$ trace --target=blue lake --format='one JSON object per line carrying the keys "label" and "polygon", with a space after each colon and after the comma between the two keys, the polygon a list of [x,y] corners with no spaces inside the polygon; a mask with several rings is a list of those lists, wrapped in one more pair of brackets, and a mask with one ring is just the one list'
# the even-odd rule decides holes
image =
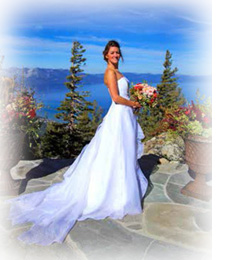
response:
{"label": "blue lake", "polygon": [[[54,91],[52,90],[48,93],[36,93],[35,97],[37,98],[39,102],[43,102],[44,107],[38,111],[38,115],[45,117],[49,119],[59,121],[53,116],[59,112],[55,109],[60,106],[60,102],[64,99],[67,92],[67,88],[62,86],[60,91]],[[94,85],[90,85],[82,87],[84,91],[90,91],[90,97],[86,98],[89,102],[90,101],[96,100],[99,106],[103,107],[103,112],[102,116],[104,117],[108,110],[111,104],[111,98],[108,91],[107,87],[103,84],[96,84]],[[211,82],[207,81],[191,81],[193,82],[187,81],[189,82],[180,82],[179,85],[185,98],[186,98],[188,102],[195,101],[196,99],[196,94],[198,88],[201,95],[205,95],[207,97],[211,97]],[[157,84],[151,84],[156,87]]]}

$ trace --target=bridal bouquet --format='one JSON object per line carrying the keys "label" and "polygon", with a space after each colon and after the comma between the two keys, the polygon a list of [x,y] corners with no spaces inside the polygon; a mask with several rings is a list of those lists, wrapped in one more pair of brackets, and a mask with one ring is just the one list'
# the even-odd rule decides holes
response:
{"label": "bridal bouquet", "polygon": [[146,83],[139,83],[130,88],[130,98],[131,100],[139,102],[143,108],[144,107],[151,108],[156,106],[157,104],[157,91],[155,87],[150,86]]}

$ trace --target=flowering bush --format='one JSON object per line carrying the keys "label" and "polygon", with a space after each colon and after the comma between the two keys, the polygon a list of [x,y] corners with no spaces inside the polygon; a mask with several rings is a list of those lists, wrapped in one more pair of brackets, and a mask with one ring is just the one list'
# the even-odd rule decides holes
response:
{"label": "flowering bush", "polygon": [[153,87],[148,85],[147,83],[139,83],[130,88],[130,99],[136,101],[138,101],[141,105],[143,107],[149,107],[147,108],[155,107],[157,103],[157,92],[156,88]]}
{"label": "flowering bush", "polygon": [[165,118],[161,122],[164,131],[168,131],[169,133],[174,134],[180,135],[185,138],[190,135],[198,136],[202,136],[210,139],[212,132],[212,124],[211,109],[211,105],[209,102],[202,104],[198,104],[200,103],[194,104],[193,100],[191,102],[192,103],[185,107],[181,107],[175,106],[170,108],[166,108],[165,113]]}
{"label": "flowering bush", "polygon": [[37,103],[34,97],[34,92],[26,89],[18,90],[16,89],[13,93],[9,93],[7,100],[4,103],[1,99],[1,107],[0,111],[1,121],[0,132],[4,135],[10,133],[24,133],[27,137],[29,141],[29,145],[31,148],[33,142],[39,137],[38,133],[40,126],[39,118],[37,116],[35,112],[43,106],[41,103]]}
{"label": "flowering bush", "polygon": [[3,129],[7,131],[25,131],[27,130],[27,126],[31,124],[33,119],[36,117],[36,110],[40,108],[42,106],[36,104],[32,94],[27,91],[22,91],[24,92],[17,92],[15,96],[13,96],[9,99],[9,103],[4,107],[6,108],[2,108],[2,123]]}

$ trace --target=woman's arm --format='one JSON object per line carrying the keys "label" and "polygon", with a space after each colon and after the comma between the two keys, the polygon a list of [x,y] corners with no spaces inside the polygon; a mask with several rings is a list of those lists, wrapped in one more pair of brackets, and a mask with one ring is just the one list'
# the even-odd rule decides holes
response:
{"label": "woman's arm", "polygon": [[108,68],[105,74],[105,83],[109,89],[110,90],[110,94],[112,99],[115,103],[121,104],[133,107],[141,107],[139,103],[137,102],[126,99],[120,96],[119,93],[117,85],[117,78],[115,72],[109,69]]}

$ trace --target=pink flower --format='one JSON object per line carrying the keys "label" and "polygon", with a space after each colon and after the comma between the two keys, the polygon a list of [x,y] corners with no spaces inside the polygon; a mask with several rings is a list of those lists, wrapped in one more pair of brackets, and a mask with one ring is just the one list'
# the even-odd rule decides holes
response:
{"label": "pink flower", "polygon": [[210,118],[206,116],[203,118],[203,122],[207,124],[211,123],[210,122]]}

